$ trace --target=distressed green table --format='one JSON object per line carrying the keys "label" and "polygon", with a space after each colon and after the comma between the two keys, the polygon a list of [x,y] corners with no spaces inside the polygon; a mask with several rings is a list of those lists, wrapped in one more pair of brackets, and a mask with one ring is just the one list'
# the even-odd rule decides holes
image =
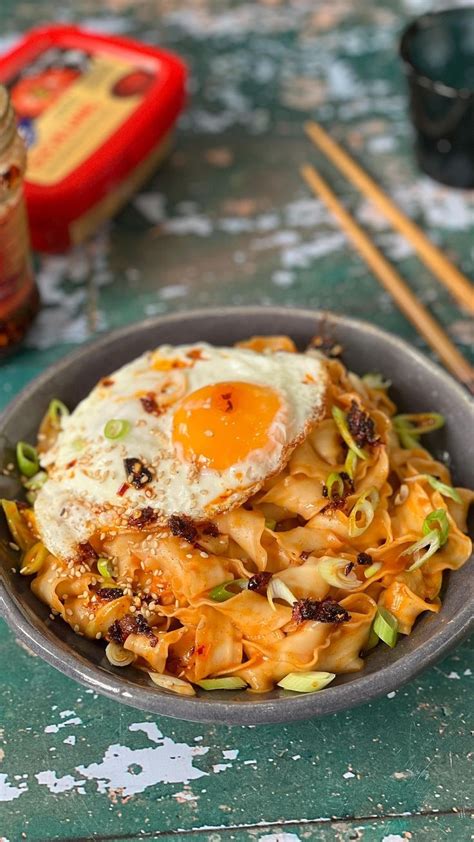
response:
{"label": "distressed green table", "polygon": [[[298,164],[315,156],[300,130],[304,118],[314,114],[345,142],[402,205],[469,274],[472,270],[473,195],[444,189],[418,174],[411,159],[404,90],[394,46],[405,20],[431,5],[428,1],[312,0],[241,2],[202,0],[62,0],[0,0],[0,50],[31,24],[50,19],[81,20],[91,27],[139,36],[178,50],[191,65],[190,104],[181,122],[174,154],[146,188],[87,249],[39,261],[39,281],[45,305],[24,349],[0,368],[0,407],[43,368],[97,333],[149,315],[209,304],[271,303],[329,308],[367,318],[423,347],[423,343],[362,265],[319,202],[309,196],[298,175]],[[472,705],[471,671],[467,644],[418,680],[371,705],[319,721],[261,728],[196,726],[148,716],[95,696],[34,657],[1,625],[1,674],[0,833],[5,841],[169,838],[224,841],[292,842],[318,840],[388,842],[472,839],[469,726]],[[467,354],[472,348],[472,325],[415,259],[407,245],[321,160],[323,173]]]}

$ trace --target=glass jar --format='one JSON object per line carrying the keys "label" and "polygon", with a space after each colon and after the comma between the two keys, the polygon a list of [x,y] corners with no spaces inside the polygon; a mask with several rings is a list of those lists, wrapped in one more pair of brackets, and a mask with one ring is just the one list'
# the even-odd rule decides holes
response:
{"label": "glass jar", "polygon": [[23,181],[26,165],[26,150],[22,139],[17,130],[16,120],[6,89],[0,85],[0,357],[12,350],[23,338],[39,307],[39,296],[32,269],[29,240],[28,223],[23,193]]}

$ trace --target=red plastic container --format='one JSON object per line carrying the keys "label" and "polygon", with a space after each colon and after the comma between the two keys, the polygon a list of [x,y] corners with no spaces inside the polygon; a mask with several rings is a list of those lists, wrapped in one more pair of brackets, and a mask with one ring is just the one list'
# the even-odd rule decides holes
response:
{"label": "red plastic container", "polygon": [[182,62],[172,54],[125,38],[104,36],[69,26],[50,26],[30,31],[18,46],[0,58],[0,82],[7,86],[19,121],[19,127],[28,145],[28,160],[25,189],[33,247],[41,251],[59,252],[87,238],[103,220],[113,215],[144,182],[168,151],[175,121],[184,103],[186,71]]}

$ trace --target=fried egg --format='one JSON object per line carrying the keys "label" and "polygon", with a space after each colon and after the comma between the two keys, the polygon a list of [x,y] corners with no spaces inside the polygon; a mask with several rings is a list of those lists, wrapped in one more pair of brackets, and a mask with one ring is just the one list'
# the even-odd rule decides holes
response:
{"label": "fried egg", "polygon": [[174,347],[165,345],[146,353],[102,380],[63,422],[56,443],[42,456],[42,465],[49,475],[34,504],[40,538],[51,552],[64,560],[73,557],[79,543],[102,531],[121,530],[149,524],[150,528],[165,526],[172,515],[183,515],[198,523],[241,504],[262,487],[267,478],[282,470],[295,447],[304,439],[324,412],[326,376],[323,362],[308,355],[284,352],[262,354],[243,348],[219,348],[203,343]]}

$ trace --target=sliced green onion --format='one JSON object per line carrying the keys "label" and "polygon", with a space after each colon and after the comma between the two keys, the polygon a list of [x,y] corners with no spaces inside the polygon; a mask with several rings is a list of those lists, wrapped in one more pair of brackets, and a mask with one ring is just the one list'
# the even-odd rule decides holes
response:
{"label": "sliced green onion", "polygon": [[29,478],[34,476],[38,471],[40,466],[38,454],[36,448],[26,442],[18,441],[16,448],[16,456],[18,467],[22,475],[23,475]]}
{"label": "sliced green onion", "polygon": [[53,399],[50,403],[48,409],[48,416],[51,423],[56,429],[61,429],[62,419],[70,414],[68,409],[64,403],[58,399]]}
{"label": "sliced green onion", "polygon": [[399,414],[393,418],[393,422],[395,429],[400,428],[408,428],[417,435],[425,434],[444,427],[445,419],[441,413],[430,413]]}
{"label": "sliced green onion", "polygon": [[361,584],[356,574],[351,571],[346,574],[346,569],[350,563],[347,559],[334,557],[325,556],[319,559],[317,569],[322,578],[330,585],[337,588],[350,591],[357,589]]}
{"label": "sliced green onion", "polygon": [[31,575],[38,572],[41,568],[48,555],[48,551],[41,541],[39,541],[29,548],[24,555],[22,559],[22,565],[19,572],[23,575]]}
{"label": "sliced green onion", "polygon": [[236,676],[229,677],[225,677],[212,679],[204,679],[194,682],[196,684],[203,689],[210,691],[215,690],[230,690],[243,689],[248,686],[244,680]]}
{"label": "sliced green onion", "polygon": [[365,385],[366,385],[370,388],[380,390],[385,390],[389,388],[392,384],[392,380],[385,380],[380,373],[371,372],[366,374],[361,378]]}
{"label": "sliced green onion", "polygon": [[378,607],[373,626],[373,630],[378,637],[392,649],[395,645],[397,640],[398,626],[398,620],[386,609],[382,607]]}
{"label": "sliced green onion", "polygon": [[120,645],[114,642],[109,642],[105,650],[105,653],[108,660],[112,665],[119,667],[124,667],[129,665],[135,661],[136,657],[132,652],[126,650]]}
{"label": "sliced green onion", "polygon": [[335,472],[331,472],[328,476],[325,484],[327,491],[327,495],[330,500],[342,498],[344,494],[344,482],[342,478],[339,473]]}
{"label": "sliced green onion", "polygon": [[426,474],[425,473],[424,477],[433,488],[438,491],[442,496],[447,497],[452,499],[458,503],[462,503],[462,499],[460,495],[456,489],[451,486],[445,484],[439,480],[434,476]]}
{"label": "sliced green onion", "polygon": [[266,518],[265,521],[265,527],[270,530],[274,532],[277,522],[275,519]]}
{"label": "sliced green onion", "polygon": [[102,557],[97,560],[97,567],[98,571],[102,578],[107,579],[113,579],[113,572],[111,571],[109,559],[104,557]]}
{"label": "sliced green onion", "polygon": [[191,696],[195,695],[195,691],[190,683],[174,676],[152,672],[148,672],[149,676],[153,683],[161,688],[175,693],[179,695],[187,695]]}
{"label": "sliced green onion", "polygon": [[365,460],[367,459],[367,455],[356,443],[349,430],[347,422],[347,414],[341,409],[334,405],[332,408],[332,415],[341,436],[347,445],[360,459]]}
{"label": "sliced green onion", "polygon": [[32,505],[34,504],[36,500],[37,494],[40,489],[48,479],[47,473],[43,471],[38,471],[34,476],[27,480],[23,482],[24,487],[27,489],[26,498],[28,502]]}
{"label": "sliced green onion", "polygon": [[353,481],[355,475],[357,463],[357,455],[352,449],[348,449],[346,457],[344,466],[344,470]]}
{"label": "sliced green onion", "polygon": [[416,449],[420,447],[420,443],[418,437],[414,435],[407,429],[396,429],[401,444],[404,449]]}
{"label": "sliced green onion", "polygon": [[129,421],[122,419],[111,419],[105,424],[104,431],[104,436],[111,440],[119,440],[125,437],[129,431],[131,426]]}
{"label": "sliced green onion", "polygon": [[409,494],[409,489],[407,484],[402,483],[399,488],[394,500],[394,503],[396,506],[404,504],[408,498]]}
{"label": "sliced green onion", "polygon": [[440,549],[441,544],[439,531],[436,529],[430,532],[423,538],[413,544],[406,550],[402,554],[402,556],[415,554],[426,548],[426,552],[415,560],[414,562],[407,570],[411,572],[419,568]]}
{"label": "sliced green onion", "polygon": [[[351,511],[349,519],[349,526],[348,531],[350,537],[357,537],[361,535],[368,529],[374,518],[376,509],[380,499],[377,489],[372,488],[361,494]],[[360,516],[362,516],[362,524],[360,521]]]}
{"label": "sliced green onion", "polygon": [[404,448],[410,449],[419,447],[418,436],[424,434],[431,432],[444,426],[445,422],[444,416],[438,413],[420,413],[416,414],[399,414],[392,419],[393,427],[400,439],[400,441]]}
{"label": "sliced green onion", "polygon": [[377,574],[381,570],[383,566],[382,562],[376,562],[367,567],[364,570],[364,576],[367,578],[371,578]]}
{"label": "sliced green onion", "polygon": [[446,513],[444,509],[438,509],[431,512],[424,520],[422,530],[425,537],[416,542],[403,552],[401,556],[415,554],[426,548],[426,552],[419,556],[412,565],[407,569],[409,573],[419,568],[445,544],[448,538],[449,532],[449,524]]}
{"label": "sliced green onion", "polygon": [[[235,579],[227,581],[213,588],[209,593],[209,598],[217,602],[223,602],[235,596],[239,591],[247,588],[248,579]],[[237,590],[231,590],[230,587],[237,588]]]}
{"label": "sliced green onion", "polygon": [[319,671],[310,671],[306,672],[291,672],[278,682],[278,686],[291,691],[305,693],[319,691],[325,687],[334,680],[336,674],[332,673]]}
{"label": "sliced green onion", "polygon": [[267,587],[267,598],[270,605],[273,610],[276,611],[276,607],[274,604],[274,599],[278,598],[283,600],[292,606],[297,600],[297,599],[290,589],[282,580],[277,577],[273,576],[270,581]]}
{"label": "sliced green onion", "polygon": [[433,511],[425,518],[422,529],[424,535],[428,535],[433,529],[438,530],[440,535],[440,546],[443,546],[447,540],[449,532],[449,524],[445,509],[438,509]]}
{"label": "sliced green onion", "polygon": [[26,551],[31,545],[35,543],[35,539],[32,533],[23,519],[17,505],[14,501],[4,499],[0,501],[7,520],[8,527],[14,541],[22,551]]}
{"label": "sliced green onion", "polygon": [[44,471],[39,471],[30,478],[23,483],[25,488],[31,491],[38,491],[44,484],[47,481],[48,477],[47,473]]}
{"label": "sliced green onion", "polygon": [[368,639],[364,651],[368,651],[374,648],[378,644],[380,639],[374,629],[374,624],[372,624],[370,630]]}

